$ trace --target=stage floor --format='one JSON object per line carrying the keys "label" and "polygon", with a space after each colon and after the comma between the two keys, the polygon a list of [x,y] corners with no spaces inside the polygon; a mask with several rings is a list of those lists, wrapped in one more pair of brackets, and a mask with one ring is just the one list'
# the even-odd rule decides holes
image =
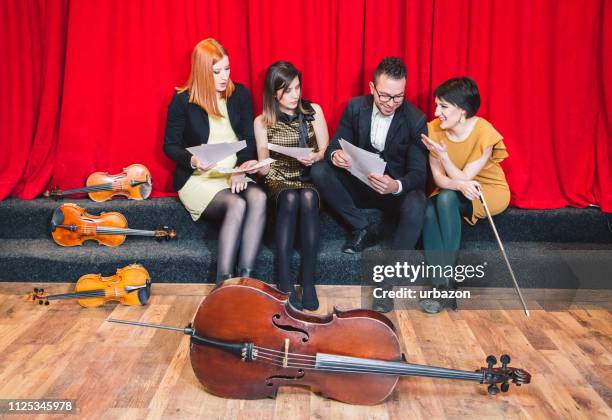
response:
{"label": "stage floor", "polygon": [[[481,296],[489,296],[492,309],[448,311],[431,316],[414,309],[394,311],[389,316],[396,326],[408,362],[471,370],[485,366],[486,355],[508,353],[512,358],[512,366],[523,368],[532,374],[532,383],[521,387],[511,386],[510,392],[489,396],[485,385],[469,382],[410,377],[400,379],[394,391],[384,403],[376,406],[352,406],[327,399],[300,388],[281,388],[276,399],[245,401],[219,398],[205,392],[192,371],[189,359],[188,337],[176,332],[105,323],[108,317],[184,327],[190,321],[203,296],[212,289],[207,285],[154,284],[150,303],[143,307],[131,307],[110,303],[103,307],[83,309],[74,301],[52,301],[49,306],[40,306],[24,299],[33,283],[0,283],[0,399],[71,399],[76,401],[78,418],[178,418],[306,419],[439,418],[612,418],[612,315],[608,301],[575,303],[565,308],[532,309],[530,319],[515,305],[510,309],[504,309],[506,302],[513,299],[511,290],[481,289]],[[334,305],[347,309],[360,306],[360,288],[356,286],[323,286],[318,289],[321,303],[320,314],[328,313]],[[48,293],[70,292],[71,284],[45,285]],[[4,413],[0,417],[14,418]]]}

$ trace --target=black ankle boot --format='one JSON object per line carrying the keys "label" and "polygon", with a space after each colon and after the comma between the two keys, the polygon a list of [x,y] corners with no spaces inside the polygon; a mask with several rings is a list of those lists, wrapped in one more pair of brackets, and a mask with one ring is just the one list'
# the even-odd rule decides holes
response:
{"label": "black ankle boot", "polygon": [[240,268],[239,271],[239,277],[252,277],[253,269],[249,268]]}

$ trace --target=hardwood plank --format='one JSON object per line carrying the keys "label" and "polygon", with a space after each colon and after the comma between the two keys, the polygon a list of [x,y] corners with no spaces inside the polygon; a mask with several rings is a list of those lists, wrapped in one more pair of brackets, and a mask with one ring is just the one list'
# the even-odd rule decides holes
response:
{"label": "hardwood plank", "polygon": [[[486,386],[475,383],[423,378],[402,378],[385,403],[370,407],[353,406],[329,400],[302,388],[281,388],[276,399],[252,400],[228,400],[206,393],[194,375],[189,360],[189,339],[181,333],[107,323],[108,317],[164,324],[181,327],[190,321],[203,296],[213,290],[211,285],[154,284],[154,293],[148,305],[131,307],[111,303],[98,308],[83,309],[74,301],[53,302],[47,308],[24,301],[24,292],[32,286],[25,283],[0,286],[0,394],[4,398],[76,398],[79,417],[147,419],[235,418],[249,420],[275,418],[393,419],[414,418],[612,418],[612,352],[612,314],[604,306],[574,304],[561,311],[532,310],[531,318],[526,318],[516,305],[506,305],[503,299],[515,299],[511,289],[500,295],[487,290],[479,290],[490,309],[449,311],[433,316],[411,309],[393,311],[390,316],[396,326],[402,348],[409,362],[473,370],[485,365],[485,355],[509,353],[513,359],[511,365],[525,368],[533,375],[531,384],[492,397],[487,395]],[[318,286],[321,308],[315,313],[326,314],[336,306],[347,309],[361,305],[361,288],[342,286]],[[72,283],[50,285],[56,293],[72,290]],[[548,297],[561,297],[561,293],[551,293]]]}

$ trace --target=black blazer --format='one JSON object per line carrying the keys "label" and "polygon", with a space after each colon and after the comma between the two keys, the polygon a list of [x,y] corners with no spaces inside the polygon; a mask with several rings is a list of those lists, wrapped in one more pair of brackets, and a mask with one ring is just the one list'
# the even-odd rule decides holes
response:
{"label": "black blazer", "polygon": [[[421,141],[420,133],[427,134],[426,118],[425,114],[405,100],[402,105],[396,110],[387,135],[384,149],[380,156],[388,163],[385,172],[402,183],[402,194],[414,189],[425,190],[427,175],[427,161],[428,153]],[[331,153],[341,148],[339,142],[340,137],[363,149],[372,151],[370,136],[372,112],[374,104],[372,95],[351,98],[342,116],[337,129],[326,151],[326,159],[331,160]]]}
{"label": "black blazer", "polygon": [[[177,163],[173,185],[175,191],[180,190],[193,172],[191,165],[191,153],[186,148],[207,143],[210,129],[207,112],[199,106],[188,102],[190,94],[186,91],[181,93],[175,93],[168,108],[163,150],[168,157]],[[248,146],[237,153],[238,165],[250,159],[256,159],[256,147],[253,126],[253,114],[250,94],[243,85],[235,82],[235,89],[232,95],[227,100],[228,113],[231,126],[239,140],[246,140]]]}

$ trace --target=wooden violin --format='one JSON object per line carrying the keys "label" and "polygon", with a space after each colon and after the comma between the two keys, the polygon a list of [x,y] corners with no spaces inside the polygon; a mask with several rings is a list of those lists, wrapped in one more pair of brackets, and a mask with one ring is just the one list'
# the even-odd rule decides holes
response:
{"label": "wooden violin", "polygon": [[119,246],[124,242],[127,235],[152,236],[159,240],[166,239],[173,239],[177,236],[175,230],[165,227],[153,231],[147,230],[129,229],[126,218],[119,212],[104,212],[97,216],[87,213],[86,209],[72,203],[64,203],[54,211],[51,221],[51,234],[56,243],[63,246],[73,246],[82,245],[85,240],[94,240],[103,245],[112,246]]}
{"label": "wooden violin", "polygon": [[500,391],[496,384],[501,384],[501,391],[507,392],[511,383],[518,385],[530,383],[531,375],[522,369],[507,366],[511,358],[506,355],[501,356],[502,367],[493,367],[497,362],[494,356],[487,357],[487,367],[469,371],[407,363],[400,349],[399,341],[391,321],[380,313],[362,309],[347,311],[336,310],[327,316],[316,316],[297,311],[288,302],[288,295],[258,280],[247,278],[226,280],[214,289],[201,303],[191,323],[185,329],[109,319],[109,321],[181,331],[190,336],[190,359],[195,374],[207,392],[226,398],[253,399],[275,396],[280,386],[305,386],[328,397],[350,404],[376,404],[387,398],[395,386],[400,376],[420,376],[424,377],[467,380],[489,385],[488,392],[493,395]]}
{"label": "wooden violin", "polygon": [[84,307],[94,307],[103,305],[108,301],[117,301],[125,305],[145,305],[150,297],[151,289],[151,283],[148,271],[141,264],[133,264],[117,269],[115,276],[104,277],[100,274],[87,274],[80,277],[76,284],[74,293],[50,295],[41,288],[35,288],[30,296],[32,301],[36,301],[41,305],[49,305],[49,301],[53,300],[78,299],[78,303]]}
{"label": "wooden violin", "polygon": [[58,199],[66,195],[81,193],[87,193],[92,200],[98,202],[106,201],[116,196],[126,196],[128,199],[141,200],[147,199],[150,195],[152,188],[152,184],[150,172],[144,165],[138,164],[133,164],[123,169],[122,173],[110,175],[106,172],[94,172],[86,179],[86,187],[67,190],[62,191],[56,186],[44,193],[43,196]]}

